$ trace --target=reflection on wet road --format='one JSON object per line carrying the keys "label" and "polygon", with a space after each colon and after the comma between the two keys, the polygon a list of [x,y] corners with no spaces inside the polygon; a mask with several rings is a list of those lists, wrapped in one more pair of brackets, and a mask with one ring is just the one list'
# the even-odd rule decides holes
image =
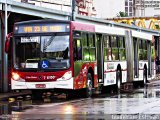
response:
{"label": "reflection on wet road", "polygon": [[151,86],[149,87],[136,89],[131,93],[123,93],[110,96],[107,95],[109,94],[103,95],[99,95],[92,98],[87,98],[89,99],[82,98],[74,100],[67,101],[65,100],[61,100],[54,102],[54,100],[48,100],[48,103],[34,101],[30,100],[24,101],[19,101],[11,103],[1,103],[1,114],[8,114],[17,115],[16,117],[20,119],[26,115],[29,114],[28,118],[32,119],[36,117],[36,116],[40,117],[44,117],[48,116],[48,118],[57,115],[63,116],[66,115],[73,115],[72,117],[75,115],[92,115],[119,114],[158,114],[160,110],[160,86]]}

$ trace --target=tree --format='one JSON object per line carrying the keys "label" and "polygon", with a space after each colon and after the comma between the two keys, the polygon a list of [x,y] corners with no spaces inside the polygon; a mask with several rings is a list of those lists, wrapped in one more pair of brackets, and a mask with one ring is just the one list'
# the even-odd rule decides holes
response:
{"label": "tree", "polygon": [[127,13],[120,11],[117,15],[117,17],[128,17]]}

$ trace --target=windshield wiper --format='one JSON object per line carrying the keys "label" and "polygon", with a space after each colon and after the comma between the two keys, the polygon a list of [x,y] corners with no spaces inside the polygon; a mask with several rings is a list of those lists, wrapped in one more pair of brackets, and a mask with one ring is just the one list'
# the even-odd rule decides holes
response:
{"label": "windshield wiper", "polygon": [[46,57],[46,59],[56,59],[56,57]]}
{"label": "windshield wiper", "polygon": [[45,52],[47,48],[53,41],[55,37],[55,35],[53,36],[51,36],[49,40],[48,40],[46,44],[45,43],[45,39],[44,41],[43,52]]}
{"label": "windshield wiper", "polygon": [[65,58],[61,57],[56,57],[56,60],[63,60]]}

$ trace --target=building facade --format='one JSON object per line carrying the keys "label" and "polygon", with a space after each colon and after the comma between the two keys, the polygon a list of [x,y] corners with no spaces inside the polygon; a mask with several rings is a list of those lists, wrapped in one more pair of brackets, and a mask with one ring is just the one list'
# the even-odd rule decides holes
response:
{"label": "building facade", "polygon": [[95,17],[102,18],[111,18],[115,17],[119,14],[120,10],[121,12],[125,12],[125,8],[124,6],[125,0],[94,0],[94,4],[97,12],[97,16]]}
{"label": "building facade", "polygon": [[100,0],[95,0],[95,4],[97,12],[97,17],[100,18],[113,18],[119,16],[119,12],[122,12],[126,14],[126,16],[134,16],[135,12],[134,6],[135,2],[135,0],[102,0],[98,1]]}
{"label": "building facade", "polygon": [[135,5],[135,0],[125,0],[125,12],[127,16],[134,16],[135,14],[134,3]]}
{"label": "building facade", "polygon": [[152,16],[159,16],[160,14],[160,0],[95,0],[95,7],[97,11],[97,17],[100,18],[112,18],[117,17],[117,15],[121,10],[121,12],[125,12],[127,16],[131,17],[133,16],[137,17]]}
{"label": "building facade", "polygon": [[160,0],[135,0],[135,15],[138,16],[160,16]]}
{"label": "building facade", "polygon": [[[72,12],[72,8],[73,0],[13,0],[15,1],[24,3],[29,4],[33,4],[33,5],[42,7],[49,8],[56,10],[64,11],[66,12],[70,12],[70,13]],[[75,0],[76,11],[77,13],[78,14],[86,16],[96,16],[96,10],[93,3],[93,0]]]}

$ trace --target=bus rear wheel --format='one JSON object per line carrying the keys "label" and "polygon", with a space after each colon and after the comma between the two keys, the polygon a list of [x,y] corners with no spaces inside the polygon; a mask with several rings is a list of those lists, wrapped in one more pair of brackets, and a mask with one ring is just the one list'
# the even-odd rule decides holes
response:
{"label": "bus rear wheel", "polygon": [[121,71],[119,69],[116,73],[116,81],[117,89],[120,90],[121,86]]}
{"label": "bus rear wheel", "polygon": [[147,71],[148,70],[144,69],[143,77],[143,81],[144,85],[145,86],[147,82]]}
{"label": "bus rear wheel", "polygon": [[93,92],[92,91],[93,85],[92,81],[92,77],[90,73],[88,73],[87,77],[86,86],[85,93],[85,97],[89,98],[90,97],[92,96]]}

